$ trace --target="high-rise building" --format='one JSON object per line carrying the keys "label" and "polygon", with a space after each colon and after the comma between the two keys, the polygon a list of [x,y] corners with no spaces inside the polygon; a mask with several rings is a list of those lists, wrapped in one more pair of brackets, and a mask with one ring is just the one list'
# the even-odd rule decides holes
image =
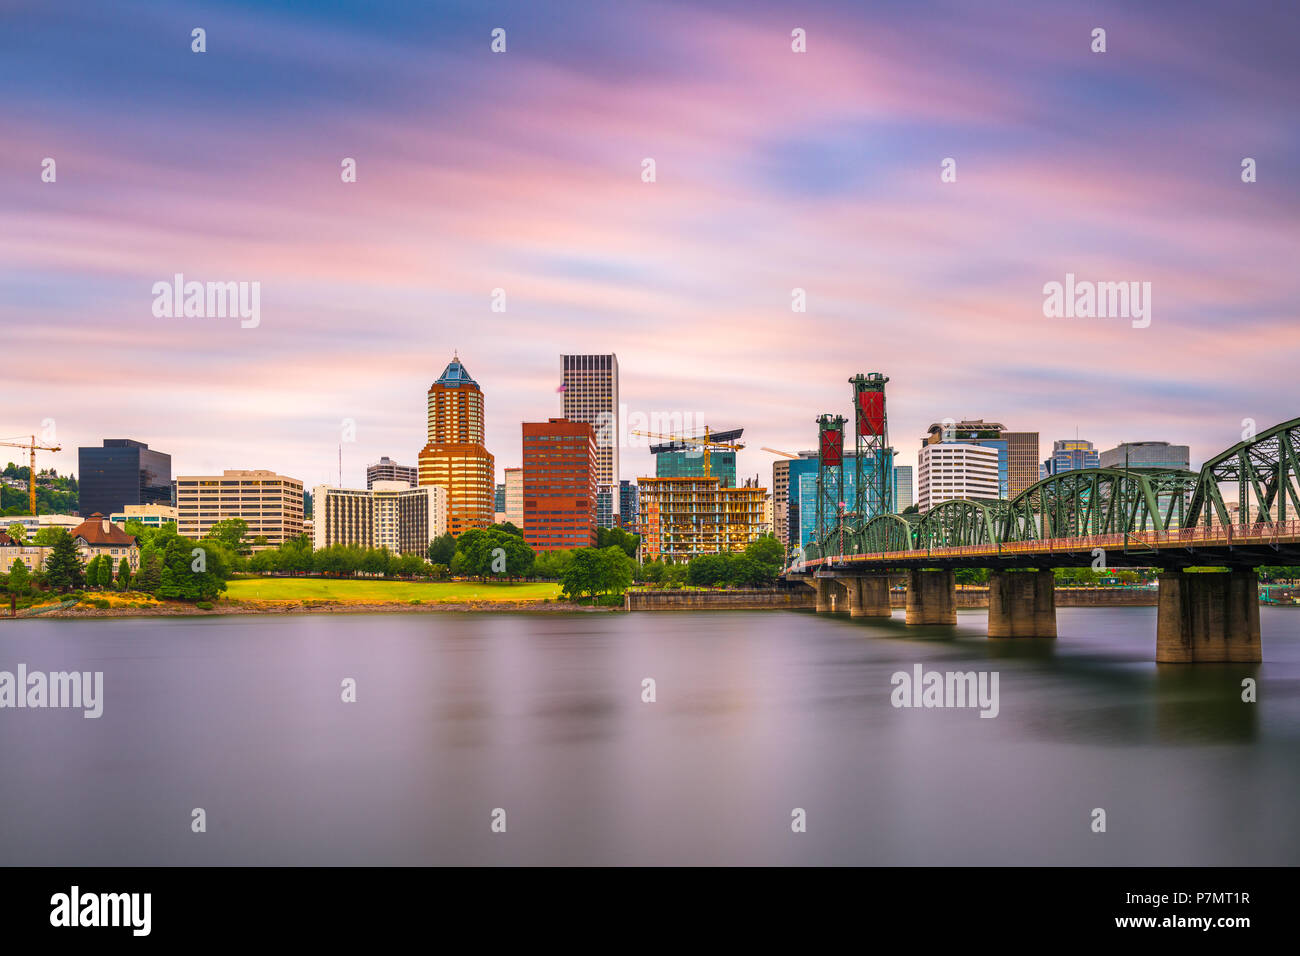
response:
{"label": "high-rise building", "polygon": [[987,445],[952,442],[941,442],[933,444],[924,444],[918,457],[919,473],[918,502],[922,514],[945,501],[955,499],[996,499],[1000,497],[999,464],[999,451]]}
{"label": "high-rise building", "polygon": [[370,489],[342,489],[330,486],[316,486],[313,496],[315,512],[312,521],[313,547],[318,550],[336,544],[353,545],[366,548],[387,548],[391,553],[425,555],[430,542],[447,531],[447,491],[439,486],[411,487],[403,481],[379,481]]}
{"label": "high-rise building", "polygon": [[469,528],[490,526],[493,520],[495,461],[484,445],[484,394],[455,355],[429,390],[427,405],[427,443],[419,455],[419,486],[439,486],[447,489],[448,531],[457,536]]}
{"label": "high-rise building", "polygon": [[741,551],[764,533],[766,488],[751,486],[723,488],[717,478],[642,478],[638,479],[640,527],[642,536],[642,554],[646,561],[662,560],[672,563],[687,561],[698,555]]}
{"label": "high-rise building", "polygon": [[495,484],[494,493],[494,512],[504,514],[505,510],[505,505],[506,487],[504,482]]}
{"label": "high-rise building", "polygon": [[[791,460],[789,497],[798,504],[797,526],[792,534],[792,543],[806,547],[816,536],[818,462],[816,453],[803,453],[813,455],[807,464],[802,460]],[[871,491],[879,486],[874,480],[876,462],[892,476],[894,448],[885,448],[864,457],[864,482],[868,489],[867,509],[869,514],[888,513],[896,511],[892,500],[879,505]],[[842,472],[839,476],[838,499],[848,503],[856,500],[857,477],[856,454],[845,452],[843,456]],[[893,489],[891,480],[886,492],[892,499]]]}
{"label": "high-rise building", "polygon": [[617,523],[619,503],[615,490],[620,479],[619,371],[616,354],[562,354],[562,395],[563,419],[574,422],[586,422],[592,425],[597,442],[598,491],[609,492],[611,507],[605,528]]}
{"label": "high-rise building", "polygon": [[894,513],[901,513],[915,503],[915,497],[913,481],[913,467],[895,465],[894,470],[894,479],[895,483],[894,496]]}
{"label": "high-rise building", "polygon": [[998,467],[999,497],[1012,498],[1036,482],[1039,475],[1039,433],[1009,431],[1000,423],[986,422],[982,419],[957,421],[949,419],[942,422],[932,423],[921,445],[951,442],[994,448],[998,454]]}
{"label": "high-rise building", "polygon": [[1040,479],[1068,471],[1086,469],[1094,469],[1099,467],[1099,455],[1092,442],[1086,440],[1074,439],[1054,441],[1052,457],[1045,460],[1039,471]]}
{"label": "high-rise building", "polygon": [[372,489],[377,481],[389,482],[398,481],[406,483],[408,487],[416,487],[418,483],[418,468],[414,466],[407,466],[399,464],[384,455],[378,462],[367,466],[367,489]]}
{"label": "high-rise building", "polygon": [[523,468],[507,468],[504,473],[505,481],[505,490],[504,509],[506,520],[522,530],[524,526],[523,485]]}
{"label": "high-rise building", "polygon": [[78,452],[78,473],[79,511],[84,517],[96,513],[107,515],[123,511],[126,505],[172,504],[171,455],[149,449],[148,444],[128,439],[104,439],[101,447],[79,447]]}
{"label": "high-rise building", "polygon": [[551,417],[547,422],[522,423],[524,533],[526,542],[535,550],[542,551],[594,547],[597,539],[596,520],[599,464],[594,430],[590,423]]}
{"label": "high-rise building", "polygon": [[1008,480],[1005,496],[1012,499],[1037,482],[1040,450],[1040,437],[1038,432],[1020,432],[1004,431],[1001,436],[1007,443],[1007,464]]}
{"label": "high-rise building", "polygon": [[180,476],[176,479],[177,497],[177,531],[181,536],[197,539],[204,538],[216,522],[236,518],[243,519],[248,525],[248,541],[264,535],[268,547],[276,547],[304,533],[303,482],[268,470],[226,470],[220,475],[196,476]]}
{"label": "high-rise building", "polygon": [[637,497],[638,491],[636,483],[628,480],[619,480],[619,495],[620,499],[619,518],[624,528],[634,532],[637,526],[639,510]]}
{"label": "high-rise building", "polygon": [[772,470],[772,491],[774,526],[774,535],[784,546],[789,544],[789,509],[790,459],[782,457],[774,459]]}
{"label": "high-rise building", "polygon": [[[651,446],[650,451],[655,458],[656,477],[704,477],[704,451],[681,442],[670,442]],[[711,451],[709,455],[709,475],[720,479],[723,487],[734,487],[737,483],[736,451]],[[710,433],[710,440],[721,442],[734,442],[743,435],[743,429],[735,429],[726,432]]]}
{"label": "high-rise building", "polygon": [[1099,467],[1115,469],[1132,468],[1156,468],[1172,470],[1189,469],[1190,449],[1188,445],[1175,445],[1165,441],[1145,441],[1141,442],[1125,442],[1099,453]]}
{"label": "high-rise building", "polygon": [[[794,547],[809,539],[815,516],[815,483],[818,465],[817,451],[800,451],[797,459],[783,459],[779,464],[783,466],[779,471],[774,466],[774,488],[773,493],[775,517],[777,524],[776,537],[789,547]],[[808,510],[807,537],[802,519],[802,480],[808,476],[812,478],[808,500],[812,510]],[[784,528],[782,528],[782,514],[784,514]],[[784,478],[778,487],[778,478]]]}

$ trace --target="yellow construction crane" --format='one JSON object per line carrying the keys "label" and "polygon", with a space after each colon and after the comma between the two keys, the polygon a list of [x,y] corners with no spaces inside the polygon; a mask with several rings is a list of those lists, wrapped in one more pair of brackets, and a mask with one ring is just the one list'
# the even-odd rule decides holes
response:
{"label": "yellow construction crane", "polygon": [[23,448],[28,449],[30,453],[29,468],[29,477],[28,481],[30,510],[32,516],[36,516],[37,512],[36,505],[36,462],[35,451],[39,449],[57,452],[61,450],[61,446],[44,446],[36,444],[36,438],[33,434],[29,442],[0,441],[0,446]]}
{"label": "yellow construction crane", "polygon": [[711,477],[710,462],[710,450],[742,450],[745,446],[741,443],[712,441],[710,430],[706,425],[704,437],[687,436],[666,434],[635,430],[630,430],[630,434],[663,439],[702,449],[703,453],[703,471],[704,477]]}

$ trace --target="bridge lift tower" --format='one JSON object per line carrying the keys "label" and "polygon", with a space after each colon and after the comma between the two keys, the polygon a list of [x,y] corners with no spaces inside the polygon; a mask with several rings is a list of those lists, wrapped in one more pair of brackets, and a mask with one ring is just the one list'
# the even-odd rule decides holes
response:
{"label": "bridge lift tower", "polygon": [[855,449],[853,502],[848,516],[859,529],[875,516],[894,512],[892,448],[888,445],[885,385],[890,379],[879,372],[860,374],[848,380],[853,387],[856,444]]}
{"label": "bridge lift tower", "polygon": [[832,536],[839,528],[845,506],[843,480],[843,444],[845,416],[827,414],[820,415],[816,420],[819,428],[816,514],[813,541],[822,557],[836,549]]}

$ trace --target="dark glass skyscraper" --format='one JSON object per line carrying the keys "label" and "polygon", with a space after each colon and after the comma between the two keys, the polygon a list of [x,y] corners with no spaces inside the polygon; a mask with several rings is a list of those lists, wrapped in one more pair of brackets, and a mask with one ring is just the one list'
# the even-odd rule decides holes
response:
{"label": "dark glass skyscraper", "polygon": [[100,513],[106,517],[123,510],[126,505],[167,504],[172,502],[171,455],[148,449],[148,444],[128,439],[104,439],[102,447],[80,447],[78,471],[79,510],[82,517]]}

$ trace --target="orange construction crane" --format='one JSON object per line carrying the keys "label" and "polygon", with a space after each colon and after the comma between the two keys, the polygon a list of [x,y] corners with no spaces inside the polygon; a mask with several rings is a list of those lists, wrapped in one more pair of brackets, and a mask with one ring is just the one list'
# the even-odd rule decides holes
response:
{"label": "orange construction crane", "polygon": [[23,448],[28,449],[30,453],[29,468],[29,477],[28,481],[30,510],[32,516],[36,516],[37,512],[36,505],[36,460],[35,453],[37,449],[53,451],[61,451],[61,446],[44,446],[36,444],[36,438],[33,434],[29,442],[0,441],[0,446]]}
{"label": "orange construction crane", "polygon": [[764,451],[791,459],[796,459],[800,457],[799,455],[767,447],[762,447],[761,450]]}
{"label": "orange construction crane", "polygon": [[674,435],[635,430],[630,430],[630,434],[667,440],[702,449],[703,453],[703,471],[704,477],[710,477],[710,450],[742,450],[745,446],[741,443],[712,441],[710,430],[706,425],[704,437]]}

